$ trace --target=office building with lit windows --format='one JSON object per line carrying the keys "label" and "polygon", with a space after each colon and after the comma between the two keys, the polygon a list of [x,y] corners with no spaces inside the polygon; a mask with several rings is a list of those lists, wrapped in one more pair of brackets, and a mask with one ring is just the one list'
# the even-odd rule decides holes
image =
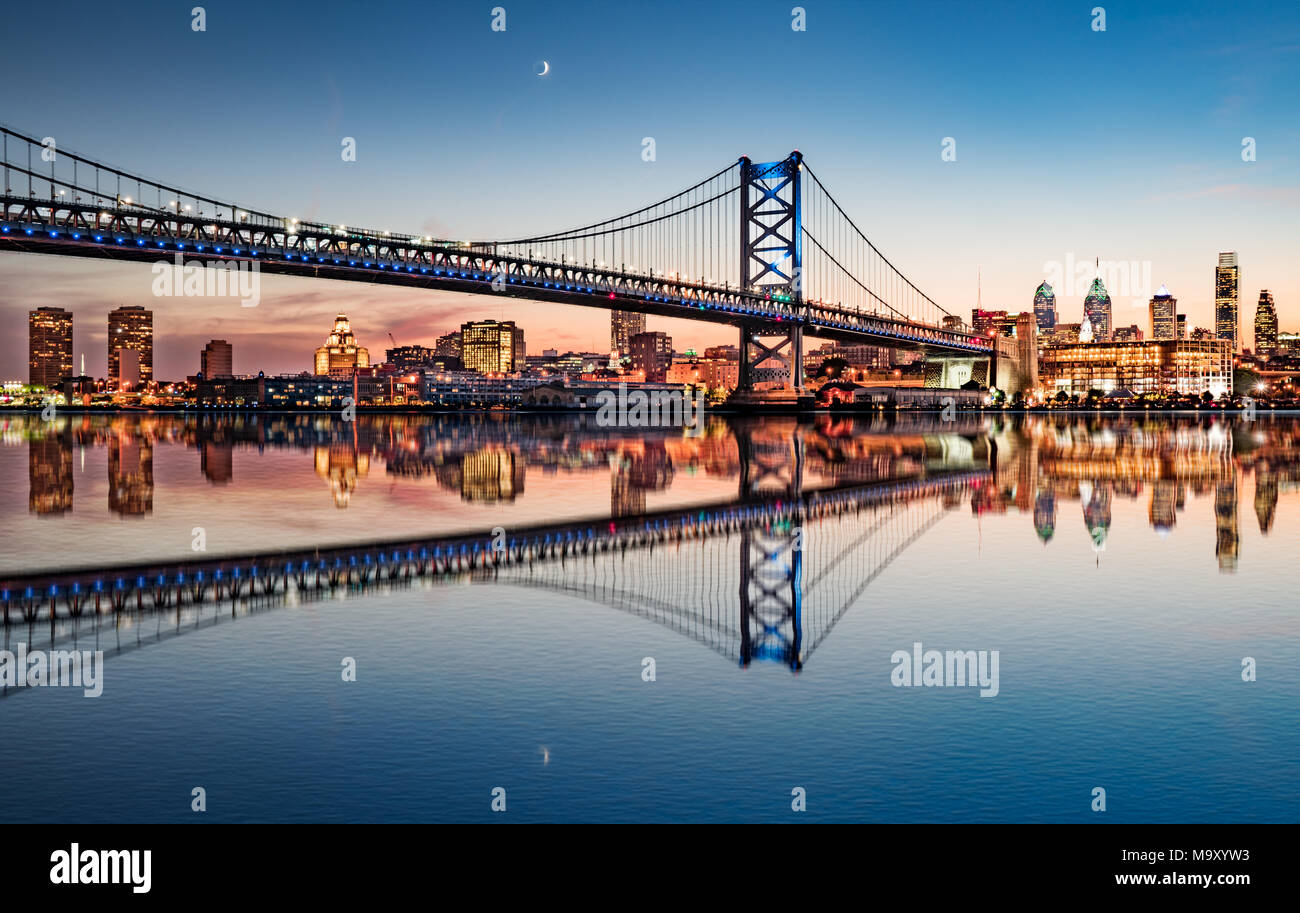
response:
{"label": "office building with lit windows", "polygon": [[1176,308],[1177,301],[1163,283],[1150,301],[1150,339],[1173,339],[1178,338],[1178,332]]}
{"label": "office building with lit windows", "polygon": [[1277,314],[1272,294],[1269,290],[1261,290],[1257,306],[1254,324],[1254,354],[1268,356],[1276,353],[1278,346],[1278,333]]}
{"label": "office building with lit windows", "polygon": [[461,358],[465,370],[485,374],[510,374],[522,370],[526,363],[526,351],[523,330],[512,321],[498,322],[493,319],[462,324],[460,332],[461,342]]}
{"label": "office building with lit windows", "polygon": [[41,307],[29,312],[29,384],[51,390],[57,388],[65,378],[73,375],[73,315],[60,307]]}
{"label": "office building with lit windows", "polygon": [[1057,320],[1056,301],[1054,291],[1051,285],[1045,281],[1036,289],[1034,297],[1034,312],[1039,332],[1046,334],[1054,330]]}
{"label": "office building with lit windows", "polygon": [[1040,383],[1046,394],[1052,396],[1061,391],[1071,395],[1087,395],[1090,390],[1112,391],[1126,389],[1136,394],[1176,394],[1199,395],[1209,390],[1216,397],[1233,391],[1233,354],[1228,341],[1215,339],[1185,340],[1156,339],[1131,342],[1104,342],[1048,347],[1042,351],[1038,364]]}
{"label": "office building with lit windows", "polygon": [[1217,338],[1229,341],[1234,353],[1239,350],[1238,320],[1240,285],[1240,276],[1238,260],[1236,252],[1220,252],[1215,274],[1215,333]]}
{"label": "office building with lit windows", "polygon": [[[153,313],[140,306],[122,306],[110,312],[108,319],[108,385],[110,390],[122,390],[124,382],[133,387],[146,387],[153,379],[152,355],[153,331]],[[123,351],[130,351],[132,355],[125,356],[129,369],[124,376],[123,369]]]}

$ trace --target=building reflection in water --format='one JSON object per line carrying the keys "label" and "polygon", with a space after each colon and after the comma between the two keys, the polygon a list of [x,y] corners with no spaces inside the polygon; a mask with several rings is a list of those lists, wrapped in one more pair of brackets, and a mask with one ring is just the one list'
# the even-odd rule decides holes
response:
{"label": "building reflection in water", "polygon": [[229,484],[233,478],[233,441],[225,440],[211,440],[200,443],[201,470],[205,478],[213,484]]}
{"label": "building reflection in water", "polygon": [[1093,483],[1083,480],[1079,484],[1080,497],[1083,503],[1083,518],[1092,540],[1094,553],[1104,551],[1106,541],[1112,521],[1111,504],[1112,491],[1110,486],[1107,482]]}
{"label": "building reflection in water", "polygon": [[611,517],[635,516],[646,511],[646,492],[651,491],[662,491],[670,487],[674,474],[672,462],[663,440],[646,440],[635,446],[621,448],[610,457],[611,469],[610,483],[611,495]]}
{"label": "building reflection in water", "polygon": [[352,440],[315,446],[314,457],[316,473],[328,482],[335,506],[339,508],[347,507],[360,479],[368,475],[370,463],[370,452],[359,452]]}
{"label": "building reflection in water", "polygon": [[1256,473],[1254,504],[1255,511],[1261,534],[1267,534],[1272,529],[1278,498],[1279,487],[1277,479],[1269,472],[1261,470]]}
{"label": "building reflection in water", "polygon": [[58,515],[72,511],[74,487],[71,431],[67,428],[61,428],[56,432],[32,438],[29,442],[29,512],[41,515]]}
{"label": "building reflection in water", "polygon": [[1152,486],[1148,510],[1149,522],[1152,528],[1163,537],[1168,535],[1176,524],[1176,511],[1182,504],[1182,486],[1172,480],[1158,480]]}
{"label": "building reflection in water", "polygon": [[108,446],[108,502],[110,511],[121,515],[134,516],[152,513],[154,488],[153,473],[153,444],[150,438],[122,427],[110,435]]}
{"label": "building reflection in water", "polygon": [[1057,507],[1055,492],[1050,488],[1042,488],[1035,497],[1033,518],[1035,530],[1041,541],[1045,544],[1053,538],[1055,532]]}
{"label": "building reflection in water", "polygon": [[1230,478],[1219,483],[1215,488],[1216,552],[1220,571],[1227,573],[1236,572],[1239,554],[1238,504],[1235,471]]}

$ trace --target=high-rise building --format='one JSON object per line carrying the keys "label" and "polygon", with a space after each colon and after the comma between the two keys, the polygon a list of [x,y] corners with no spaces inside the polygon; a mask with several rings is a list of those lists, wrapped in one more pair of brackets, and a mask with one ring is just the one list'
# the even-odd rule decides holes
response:
{"label": "high-rise building", "polygon": [[1112,306],[1111,299],[1099,275],[1093,280],[1088,294],[1084,300],[1084,311],[1091,326],[1094,340],[1099,341],[1107,341],[1111,339],[1112,331]]}
{"label": "high-rise building", "polygon": [[458,330],[454,332],[438,337],[435,343],[434,352],[436,356],[461,358],[461,334]]}
{"label": "high-rise building", "polygon": [[[108,314],[108,385],[111,390],[122,389],[121,358],[122,349],[135,352],[138,360],[139,386],[147,386],[153,378],[152,363],[153,339],[153,313],[140,306],[121,306]],[[135,357],[130,361],[135,364]]]}
{"label": "high-rise building", "polygon": [[1277,352],[1278,334],[1277,315],[1272,293],[1268,290],[1261,290],[1255,316],[1254,329],[1254,343],[1256,355],[1271,355]]}
{"label": "high-rise building", "polygon": [[1044,280],[1036,290],[1034,298],[1034,311],[1039,331],[1043,333],[1050,333],[1055,327],[1057,322],[1056,301],[1052,286]]}
{"label": "high-rise building", "polygon": [[233,346],[224,340],[212,340],[202,349],[200,372],[205,380],[214,378],[233,377]]}
{"label": "high-rise building", "polygon": [[1187,339],[1187,321],[1186,314],[1176,314],[1176,339]]}
{"label": "high-rise building", "polygon": [[1150,301],[1150,339],[1176,339],[1178,330],[1176,308],[1177,301],[1168,290],[1166,286],[1162,284]]}
{"label": "high-rise building", "polygon": [[73,315],[60,307],[41,307],[29,312],[29,383],[51,389],[58,387],[64,378],[73,375]]}
{"label": "high-rise building", "polygon": [[644,371],[646,383],[665,383],[668,369],[672,362],[672,338],[665,333],[656,331],[636,334],[629,341],[632,369]]}
{"label": "high-rise building", "polygon": [[642,313],[616,310],[611,312],[611,351],[621,356],[630,354],[630,341],[632,337],[646,331],[646,316]]}
{"label": "high-rise building", "polygon": [[512,321],[498,322],[493,319],[462,324],[460,332],[461,357],[465,370],[485,374],[514,373],[523,369],[526,363],[526,351],[523,330]]}
{"label": "high-rise building", "polygon": [[327,337],[325,344],[314,351],[314,375],[321,376],[350,377],[357,368],[368,368],[370,364],[368,349],[358,346],[347,316],[343,314],[337,314],[332,332]]}
{"label": "high-rise building", "polygon": [[997,335],[1003,331],[1008,324],[1008,312],[1004,310],[985,310],[981,308],[974,308],[972,312],[972,319],[971,326],[974,333],[981,335]]}
{"label": "high-rise building", "polygon": [[1240,281],[1239,266],[1236,252],[1220,252],[1215,275],[1215,332],[1218,339],[1230,340],[1234,354],[1239,349],[1238,320]]}

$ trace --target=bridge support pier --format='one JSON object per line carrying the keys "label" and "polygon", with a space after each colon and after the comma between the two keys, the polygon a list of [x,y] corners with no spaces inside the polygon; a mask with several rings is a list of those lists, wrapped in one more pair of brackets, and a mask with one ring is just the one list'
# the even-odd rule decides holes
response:
{"label": "bridge support pier", "polygon": [[812,398],[806,389],[803,362],[803,332],[801,327],[793,326],[779,335],[772,335],[765,329],[760,332],[749,326],[740,328],[738,383],[729,400],[730,404],[757,408],[774,407],[811,408]]}

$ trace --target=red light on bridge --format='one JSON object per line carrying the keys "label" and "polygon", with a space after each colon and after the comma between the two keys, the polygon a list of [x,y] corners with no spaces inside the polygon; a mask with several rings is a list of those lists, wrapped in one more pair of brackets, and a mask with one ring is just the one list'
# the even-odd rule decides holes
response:
{"label": "red light on bridge", "polygon": [[611,299],[614,299],[616,294],[611,292],[608,297]]}

